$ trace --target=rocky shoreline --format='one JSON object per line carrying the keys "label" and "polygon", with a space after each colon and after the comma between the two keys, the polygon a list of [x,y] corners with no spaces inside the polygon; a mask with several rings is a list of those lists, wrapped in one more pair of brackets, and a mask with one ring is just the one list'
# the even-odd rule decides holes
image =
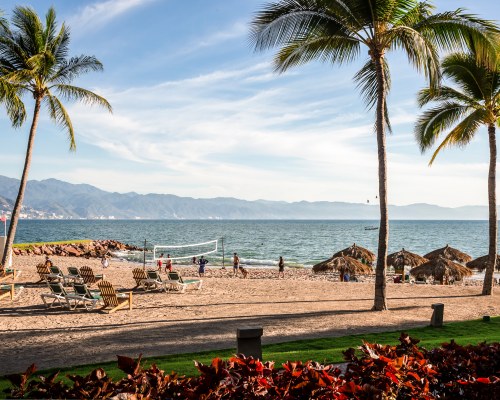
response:
{"label": "rocky shoreline", "polygon": [[106,255],[112,255],[113,252],[120,251],[142,251],[143,249],[139,247],[126,244],[113,240],[94,240],[92,241],[77,243],[55,244],[46,244],[34,245],[24,248],[13,247],[13,253],[18,256],[25,255],[40,256],[40,255],[77,257],[96,258]]}

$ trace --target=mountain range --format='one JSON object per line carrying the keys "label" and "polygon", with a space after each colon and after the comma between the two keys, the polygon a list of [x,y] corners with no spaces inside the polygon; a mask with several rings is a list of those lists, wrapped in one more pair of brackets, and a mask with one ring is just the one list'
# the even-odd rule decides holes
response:
{"label": "mountain range", "polygon": [[[87,184],[74,184],[54,179],[40,180],[32,180],[28,182],[25,196],[23,213],[29,218],[58,218],[89,219],[104,218],[127,219],[344,219],[375,220],[379,218],[379,206],[374,204],[320,201],[314,202],[303,201],[293,202],[258,200],[252,201],[223,197],[207,199],[199,199],[188,197],[181,197],[169,194],[148,194],[108,192]],[[403,206],[389,205],[390,219],[462,220],[479,220],[488,218],[488,210],[486,206],[466,206],[453,208],[422,203]],[[0,210],[11,210],[19,188],[19,180],[0,175]]]}

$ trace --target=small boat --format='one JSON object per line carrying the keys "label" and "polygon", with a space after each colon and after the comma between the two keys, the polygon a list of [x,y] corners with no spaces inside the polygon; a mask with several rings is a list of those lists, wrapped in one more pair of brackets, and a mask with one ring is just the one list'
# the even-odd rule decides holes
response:
{"label": "small boat", "polygon": [[377,230],[380,228],[376,227],[364,227],[364,230]]}

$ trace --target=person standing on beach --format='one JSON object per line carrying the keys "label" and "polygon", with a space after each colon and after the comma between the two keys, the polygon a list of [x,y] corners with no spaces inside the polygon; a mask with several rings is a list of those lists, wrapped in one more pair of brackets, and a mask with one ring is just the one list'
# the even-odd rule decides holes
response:
{"label": "person standing on beach", "polygon": [[235,252],[233,256],[233,277],[235,277],[236,276],[240,266],[240,260],[236,252]]}
{"label": "person standing on beach", "polygon": [[162,253],[161,252],[159,259],[158,258],[157,263],[158,271],[161,272],[163,262],[162,262],[164,254]]}
{"label": "person standing on beach", "polygon": [[101,262],[102,266],[104,269],[108,267],[109,265],[109,261],[106,255],[106,254],[102,256]]}
{"label": "person standing on beach", "polygon": [[205,273],[205,267],[208,262],[209,261],[205,259],[204,256],[201,256],[199,261],[198,262],[199,268],[198,272],[200,277],[203,277]]}
{"label": "person standing on beach", "polygon": [[280,276],[284,279],[285,278],[284,273],[284,267],[285,269],[284,261],[282,256],[280,256],[279,259],[279,265],[278,263],[279,270],[278,274],[278,278],[279,280]]}
{"label": "person standing on beach", "polygon": [[165,264],[165,273],[172,272],[172,260],[170,258],[170,254],[167,254],[167,258]]}

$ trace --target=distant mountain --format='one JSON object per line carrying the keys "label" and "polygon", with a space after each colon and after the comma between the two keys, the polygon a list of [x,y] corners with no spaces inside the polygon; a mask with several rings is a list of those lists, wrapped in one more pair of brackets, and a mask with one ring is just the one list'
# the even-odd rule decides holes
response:
{"label": "distant mountain", "polygon": [[[111,193],[86,184],[72,184],[54,179],[38,181],[33,180],[28,182],[24,203],[27,210],[36,210],[33,215],[28,213],[28,217],[39,218],[67,218],[164,219],[351,219],[366,220],[379,218],[378,205],[371,205],[360,203],[332,202],[323,201],[313,202],[302,201],[298,202],[270,201],[263,200],[251,201],[223,197],[208,199],[197,199],[166,194]],[[389,206],[389,216],[393,219],[470,220],[487,219],[488,211],[486,206],[469,206],[450,208],[427,204],[412,204],[405,206]],[[0,176],[0,209],[12,208],[13,200],[17,195],[19,183],[16,179]]]}

